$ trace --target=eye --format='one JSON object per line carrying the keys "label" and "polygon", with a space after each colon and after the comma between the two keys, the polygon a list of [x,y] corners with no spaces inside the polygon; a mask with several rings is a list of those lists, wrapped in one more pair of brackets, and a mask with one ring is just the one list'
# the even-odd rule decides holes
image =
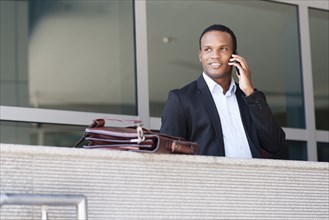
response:
{"label": "eye", "polygon": [[221,51],[227,51],[227,48],[221,48]]}
{"label": "eye", "polygon": [[205,48],[204,51],[206,52],[210,52],[212,50],[209,48]]}

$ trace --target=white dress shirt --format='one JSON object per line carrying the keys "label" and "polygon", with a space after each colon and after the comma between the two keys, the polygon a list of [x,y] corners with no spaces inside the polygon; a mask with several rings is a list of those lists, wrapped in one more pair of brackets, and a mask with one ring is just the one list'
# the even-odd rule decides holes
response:
{"label": "white dress shirt", "polygon": [[228,91],[224,94],[221,86],[204,73],[203,72],[203,76],[208,86],[211,93],[217,109],[220,119],[222,128],[224,143],[225,155],[226,157],[243,158],[252,158],[250,149],[245,132],[242,122],[239,108],[235,93],[236,89],[236,85],[233,78],[231,79],[231,83]]}

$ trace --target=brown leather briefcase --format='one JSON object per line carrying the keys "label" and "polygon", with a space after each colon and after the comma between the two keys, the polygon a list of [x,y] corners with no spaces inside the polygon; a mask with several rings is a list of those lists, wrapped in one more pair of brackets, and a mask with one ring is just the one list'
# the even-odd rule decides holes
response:
{"label": "brown leather briefcase", "polygon": [[140,152],[156,153],[189,154],[198,154],[199,146],[196,142],[185,141],[183,138],[171,136],[151,131],[141,127],[141,121],[133,121],[136,126],[128,127],[115,127],[105,126],[105,119],[96,119],[85,131],[83,137],[76,143],[74,147],[81,147],[88,149],[98,149],[121,150]]}

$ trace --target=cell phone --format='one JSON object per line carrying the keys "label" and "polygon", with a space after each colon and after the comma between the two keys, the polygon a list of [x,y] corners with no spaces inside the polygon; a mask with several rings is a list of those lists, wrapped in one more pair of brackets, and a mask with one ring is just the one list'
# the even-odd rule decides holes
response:
{"label": "cell phone", "polygon": [[[240,75],[240,72],[238,68],[236,67],[235,67],[237,74]],[[236,49],[235,51],[234,49],[233,54],[238,55],[238,53]],[[240,63],[236,61],[234,61],[237,63]]]}

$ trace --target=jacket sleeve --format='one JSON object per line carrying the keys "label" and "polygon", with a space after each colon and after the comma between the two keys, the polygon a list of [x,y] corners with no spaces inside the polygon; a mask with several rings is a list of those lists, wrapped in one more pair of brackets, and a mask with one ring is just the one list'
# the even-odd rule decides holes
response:
{"label": "jacket sleeve", "polygon": [[281,127],[274,118],[270,109],[266,101],[265,94],[257,90],[249,96],[245,96],[244,99],[249,108],[252,119],[256,126],[258,137],[263,149],[267,151],[272,154],[275,154],[281,151],[285,146],[285,133]]}
{"label": "jacket sleeve", "polygon": [[184,112],[182,103],[179,97],[177,90],[173,90],[169,92],[168,98],[163,111],[162,118],[162,124],[159,132],[169,135],[180,137],[187,139],[187,124]]}

